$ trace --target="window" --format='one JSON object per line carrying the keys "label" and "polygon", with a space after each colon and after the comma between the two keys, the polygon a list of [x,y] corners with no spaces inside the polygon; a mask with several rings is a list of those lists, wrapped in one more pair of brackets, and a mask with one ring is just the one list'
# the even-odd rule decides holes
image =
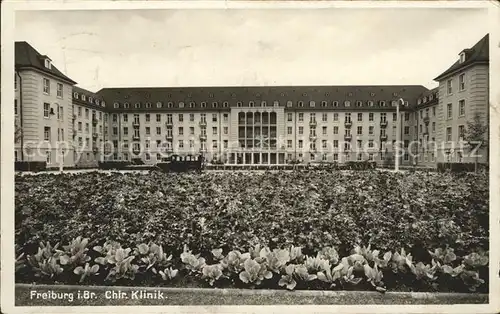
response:
{"label": "window", "polygon": [[452,140],[452,127],[447,127],[446,130],[446,141],[451,142]]}
{"label": "window", "polygon": [[63,98],[63,84],[59,83],[57,83],[57,97],[62,98]]}
{"label": "window", "polygon": [[350,101],[345,101],[344,103],[345,107],[349,107],[350,105]]}
{"label": "window", "polygon": [[119,108],[119,103],[115,102],[114,105],[115,110],[117,108]]}
{"label": "window", "polygon": [[183,122],[183,114],[179,114],[178,119],[179,122]]}
{"label": "window", "polygon": [[292,127],[288,126],[290,127],[287,127],[287,134],[290,135],[291,135],[293,131]]}
{"label": "window", "polygon": [[161,127],[156,127],[156,133],[157,135],[161,135]]}
{"label": "window", "polygon": [[228,122],[228,115],[226,112],[223,116],[223,120],[224,122]]}
{"label": "window", "polygon": [[228,127],[224,127],[223,129],[224,135],[227,135],[228,133]]}
{"label": "window", "polygon": [[374,113],[369,113],[369,121],[374,121]]}
{"label": "window", "polygon": [[146,122],[150,122],[150,114],[145,114],[145,120]]}
{"label": "window", "polygon": [[309,103],[310,107],[315,107],[315,101],[310,101]]}
{"label": "window", "polygon": [[299,126],[298,130],[298,134],[301,135],[303,135],[303,127],[301,126]]}
{"label": "window", "polygon": [[303,101],[299,101],[298,104],[299,107],[303,107]]}
{"label": "window", "polygon": [[217,127],[212,127],[212,132],[213,130],[212,134],[214,135],[217,135]]}
{"label": "window", "polygon": [[50,113],[50,104],[48,103],[44,103],[44,117],[48,118]]}
{"label": "window", "polygon": [[43,78],[43,92],[46,94],[50,94],[50,83],[49,79],[45,78]]}
{"label": "window", "polygon": [[447,82],[447,94],[452,94],[452,81],[450,78]]}
{"label": "window", "polygon": [[358,113],[357,116],[357,121],[362,121],[363,119],[363,114],[362,113]]}
{"label": "window", "polygon": [[156,114],[156,122],[161,122],[161,114]]}
{"label": "window", "polygon": [[44,127],[44,140],[46,141],[50,141],[50,135],[51,131],[50,127]]}
{"label": "window", "polygon": [[465,100],[460,100],[459,103],[459,115],[460,117],[465,116]]}
{"label": "window", "polygon": [[409,135],[410,131],[410,127],[409,126],[405,126],[404,129],[404,133],[405,135]]}
{"label": "window", "polygon": [[303,148],[303,142],[304,141],[300,140],[298,142],[298,148]]}
{"label": "window", "polygon": [[194,114],[191,113],[189,116],[189,118],[190,122],[194,122]]}
{"label": "window", "polygon": [[81,117],[82,115],[82,107],[78,107],[77,110],[78,117]]}
{"label": "window", "polygon": [[322,128],[322,133],[323,135],[327,135],[327,128],[328,127],[324,126]]}
{"label": "window", "polygon": [[190,127],[189,130],[190,128],[190,135],[194,135],[195,134],[195,130],[194,127]]}
{"label": "window", "polygon": [[459,75],[459,90],[461,91],[465,90],[465,74],[463,73]]}
{"label": "window", "polygon": [[338,148],[339,146],[339,141],[338,140],[334,140],[333,142],[333,146],[334,148]]}
{"label": "window", "polygon": [[151,153],[146,153],[145,156],[145,160],[148,161],[151,159],[150,154]]}
{"label": "window", "polygon": [[385,101],[380,101],[379,104],[381,107],[385,107]]}
{"label": "window", "polygon": [[287,121],[290,122],[291,122],[293,117],[292,114],[293,113],[287,113]]}
{"label": "window", "polygon": [[459,125],[458,127],[458,131],[459,141],[463,141],[465,137],[465,126],[463,125]]}
{"label": "window", "polygon": [[333,105],[334,107],[338,107],[338,101],[333,101]]}
{"label": "window", "polygon": [[[369,135],[373,135],[374,133],[374,127],[373,126],[369,126]],[[383,130],[385,130],[384,128]]]}
{"label": "window", "polygon": [[339,130],[338,126],[334,126],[333,129],[333,133],[334,135],[338,134],[338,128]]}
{"label": "window", "polygon": [[333,115],[333,119],[334,121],[338,121],[339,120],[338,117],[339,117],[338,113],[334,113]]}
{"label": "window", "polygon": [[[89,109],[86,108],[85,111],[85,119],[89,119]],[[116,120],[112,121],[115,122],[116,122]],[[116,117],[116,114],[115,115]]]}
{"label": "window", "polygon": [[432,131],[434,132],[436,128],[435,129],[436,125],[436,122],[432,122]]}
{"label": "window", "polygon": [[192,148],[194,147],[194,140],[189,140],[189,147]]}
{"label": "window", "polygon": [[124,135],[128,135],[128,127],[124,127],[123,129],[123,133]]}
{"label": "window", "polygon": [[447,104],[447,119],[451,119],[452,117],[452,103],[448,103],[450,104]]}
{"label": "window", "polygon": [[128,115],[126,114],[123,115],[123,120],[124,122],[128,122]]}
{"label": "window", "polygon": [[[113,135],[118,135],[118,128],[117,127],[113,127]],[[87,126],[86,124],[86,130],[87,128],[88,124]]]}
{"label": "window", "polygon": [[374,147],[374,143],[373,140],[369,140],[368,145],[369,148],[373,148]]}
{"label": "window", "polygon": [[215,114],[212,114],[212,122],[217,122],[217,114],[213,113]]}
{"label": "window", "polygon": [[287,148],[292,148],[292,140],[287,140]]}
{"label": "window", "polygon": [[304,118],[304,114],[303,113],[299,113],[299,117],[298,118],[299,122],[303,122]]}
{"label": "window", "polygon": [[135,103],[135,108],[140,108],[140,103]]}
{"label": "window", "polygon": [[368,106],[372,107],[374,105],[373,101],[368,101]]}
{"label": "window", "polygon": [[459,59],[459,63],[461,63],[465,62],[465,54],[463,51],[461,54],[460,52]]}
{"label": "window", "polygon": [[82,122],[78,122],[78,131],[82,131]]}
{"label": "window", "polygon": [[361,101],[357,101],[356,104],[356,106],[361,107],[362,106],[362,102]]}
{"label": "window", "polygon": [[357,129],[357,133],[358,135],[362,135],[362,126],[358,126]]}
{"label": "window", "polygon": [[182,136],[184,134],[183,129],[183,127],[179,127],[178,130],[179,135]]}
{"label": "window", "polygon": [[16,116],[18,113],[18,108],[17,99],[15,99],[14,102],[14,110]]}

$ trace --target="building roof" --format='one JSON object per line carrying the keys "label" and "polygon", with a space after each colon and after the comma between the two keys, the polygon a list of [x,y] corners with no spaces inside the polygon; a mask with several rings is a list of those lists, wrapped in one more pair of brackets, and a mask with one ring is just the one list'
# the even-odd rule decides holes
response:
{"label": "building roof", "polygon": [[461,70],[464,68],[476,63],[489,63],[489,34],[487,34],[470,49],[465,49],[460,53],[465,53],[465,61],[461,63],[459,59],[449,68],[433,80],[437,81],[441,80],[456,72]]}
{"label": "building roof", "polygon": [[45,67],[44,63],[44,59],[49,58],[46,56],[41,54],[27,42],[23,41],[19,42],[15,42],[15,68],[24,68],[28,67],[37,69],[41,71],[55,76],[63,80],[76,85],[76,82],[71,79],[59,71],[53,64],[50,69]]}
{"label": "building roof", "polygon": [[[101,97],[95,93],[82,88],[77,86],[73,86],[72,88],[73,94],[72,96],[73,102],[80,104],[85,105],[92,108],[98,108],[102,110],[105,106],[105,102],[102,97]],[[84,95],[86,97],[81,97]]]}
{"label": "building roof", "polygon": [[417,102],[416,106],[418,110],[419,109],[433,105],[437,105],[438,103],[439,96],[438,91],[439,93],[439,87],[436,87],[432,89],[427,91],[418,96]]}
{"label": "building roof", "polygon": [[[378,85],[373,86],[261,86],[235,87],[176,87],[134,88],[104,88],[96,93],[106,100],[106,107],[113,111],[123,111],[124,106],[127,102],[129,111],[164,111],[165,109],[194,111],[199,110],[220,109],[238,106],[239,101],[247,107],[250,102],[255,102],[255,107],[259,107],[262,101],[266,102],[268,107],[272,107],[275,101],[279,101],[279,106],[285,106],[290,109],[326,109],[322,102],[326,102],[326,107],[333,108],[334,102],[338,102],[339,109],[343,108],[346,100],[350,102],[349,108],[368,107],[368,101],[374,101],[373,107],[378,108],[381,101],[385,101],[386,107],[390,107],[391,102],[401,97],[412,105],[416,104],[417,97],[429,89],[419,85]],[[314,101],[316,106],[310,107],[310,101]],[[120,108],[114,108],[114,103],[118,103]],[[292,101],[291,106],[286,105],[288,101]],[[356,105],[358,101],[362,102],[361,106]],[[184,104],[183,108],[179,106],[180,102]],[[216,108],[211,104],[217,103]],[[135,108],[136,104],[139,104],[139,108]]]}

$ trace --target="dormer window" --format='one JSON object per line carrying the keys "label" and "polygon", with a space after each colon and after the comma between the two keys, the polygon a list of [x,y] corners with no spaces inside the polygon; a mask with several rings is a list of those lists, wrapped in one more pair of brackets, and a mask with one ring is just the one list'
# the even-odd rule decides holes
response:
{"label": "dormer window", "polygon": [[97,105],[99,105],[99,101],[100,102],[97,98],[95,101],[96,106]]}
{"label": "dormer window", "polygon": [[357,101],[356,104],[359,108],[360,107],[362,106],[362,102],[361,101]]}
{"label": "dormer window", "polygon": [[74,98],[77,99],[78,99],[79,94],[76,92],[74,94]]}
{"label": "dormer window", "polygon": [[124,108],[127,109],[128,109],[130,105],[128,104],[130,103],[124,103]]}
{"label": "dormer window", "polygon": [[419,106],[422,102],[423,101],[419,98],[417,102]]}
{"label": "dormer window", "polygon": [[51,69],[51,59],[47,58],[44,59],[44,64],[45,68],[50,69]]}
{"label": "dormer window", "polygon": [[293,105],[292,101],[287,101],[287,107],[292,107],[292,103]]}
{"label": "dormer window", "polygon": [[93,103],[93,98],[91,97],[89,97],[88,101],[91,103]]}
{"label": "dormer window", "polygon": [[374,105],[373,101],[368,101],[368,106],[372,107]]}
{"label": "dormer window", "polygon": [[146,108],[151,108],[151,103],[149,102],[146,103]]}
{"label": "dormer window", "polygon": [[114,108],[119,108],[119,103],[115,102],[114,104]]}
{"label": "dormer window", "polygon": [[212,107],[215,108],[217,107],[218,103],[216,102],[212,102]]}
{"label": "dormer window", "polygon": [[84,101],[86,101],[86,96],[82,94],[81,99]]}
{"label": "dormer window", "polygon": [[201,108],[206,108],[206,102],[201,102]]}
{"label": "dormer window", "polygon": [[315,107],[315,101],[310,101],[309,104],[310,107]]}
{"label": "dormer window", "polygon": [[102,107],[106,106],[105,105],[105,101],[102,101],[101,104]]}
{"label": "dormer window", "polygon": [[179,102],[179,108],[184,108],[184,102]]}
{"label": "dormer window", "polygon": [[140,108],[140,103],[135,103],[135,108]]}
{"label": "dormer window", "polygon": [[156,106],[157,104],[157,108],[161,108],[162,107],[162,103],[161,102],[157,102]]}
{"label": "dormer window", "polygon": [[237,102],[237,107],[242,107],[242,102]]}
{"label": "dormer window", "polygon": [[465,52],[461,52],[463,53],[460,53],[459,58],[459,62],[461,63],[465,62]]}

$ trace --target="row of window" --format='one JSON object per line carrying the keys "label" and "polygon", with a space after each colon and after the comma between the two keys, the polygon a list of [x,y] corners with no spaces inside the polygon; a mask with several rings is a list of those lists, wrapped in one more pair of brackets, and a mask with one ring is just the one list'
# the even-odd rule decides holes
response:
{"label": "row of window", "polygon": [[[166,114],[166,123],[173,123],[173,114]],[[138,124],[140,120],[140,114],[133,114],[134,123]],[[207,114],[203,113],[200,116],[200,122],[205,122],[206,124],[207,118]],[[162,114],[156,114],[155,117],[156,122],[162,122]],[[212,115],[212,122],[218,122],[218,114],[214,113]],[[194,112],[189,115],[189,121],[194,123],[195,119]],[[123,122],[128,122],[129,118],[128,114],[122,114]],[[151,114],[145,114],[145,122],[151,122]],[[184,114],[178,114],[178,122],[184,122]],[[112,122],[118,122],[118,115],[113,113],[112,118]],[[227,113],[223,115],[223,121],[228,123],[229,116]]]}
{"label": "row of window", "polygon": [[56,115],[57,119],[63,121],[64,119],[64,110],[63,106],[56,104],[55,105],[56,112],[55,112],[49,103],[44,103],[43,106],[43,115],[45,118],[49,118],[52,115]]}
{"label": "row of window", "polygon": [[[235,102],[237,107],[268,107],[268,102],[264,100],[265,101],[249,101],[248,104],[240,101]],[[379,101],[367,101],[365,105],[372,107],[376,104],[381,107],[385,107],[390,103],[394,108],[398,103],[398,101],[386,101],[383,100]],[[167,102],[166,104],[162,102],[156,102],[156,108],[174,108],[174,102]],[[181,101],[178,104],[178,108],[192,108],[196,108],[196,102],[192,101],[187,104],[187,107],[185,103]],[[130,103],[126,102],[122,104],[115,102],[113,107],[116,109],[122,108],[127,109],[131,108]],[[363,101],[353,101],[352,104],[358,107],[363,107]],[[215,101],[211,103],[211,108],[218,108],[220,103]],[[328,107],[329,101],[320,101],[321,107]],[[347,100],[343,102],[344,107],[350,107],[352,102]],[[142,104],[138,102],[134,104],[133,108],[138,109],[142,108]],[[279,107],[281,102],[273,100],[272,105],[274,107]],[[309,107],[316,107],[316,101],[309,101],[308,103]],[[207,108],[207,102],[202,101],[200,104],[200,108]],[[144,104],[144,108],[152,108],[152,105],[149,101]],[[222,102],[222,107],[225,108],[229,107],[229,102],[227,101]],[[286,107],[293,107],[293,101],[286,101]],[[297,101],[297,107],[304,107],[304,101]],[[339,101],[332,101],[331,104],[334,107],[339,107]],[[404,101],[404,107],[409,105],[408,101]]]}
{"label": "row of window", "polygon": [[[458,116],[460,117],[464,117],[465,115],[465,100],[459,100],[458,105]],[[448,119],[452,119],[453,117],[453,105],[452,103],[448,103],[447,106],[447,111],[446,118]]]}
{"label": "row of window", "polygon": [[[51,93],[51,81],[47,78],[43,78],[43,93],[47,95],[50,95]],[[59,98],[63,98],[63,84],[61,83],[57,83],[56,86],[56,96]],[[17,84],[15,84],[15,88],[17,89]],[[17,83],[17,78],[16,81]]]}
{"label": "row of window", "polygon": [[103,107],[105,107],[105,102],[103,99],[101,102],[101,100],[97,98],[93,98],[92,96],[86,96],[85,94],[81,94],[81,96],[78,92],[74,92],[73,94],[73,98],[77,99],[81,99],[83,101],[87,101],[91,104],[100,105]]}
{"label": "row of window", "polygon": [[[465,73],[463,73],[458,76],[458,90],[460,91],[464,91],[466,88]],[[454,79],[452,78],[447,80],[446,91],[447,89],[447,94],[449,95],[453,94],[453,85]]]}

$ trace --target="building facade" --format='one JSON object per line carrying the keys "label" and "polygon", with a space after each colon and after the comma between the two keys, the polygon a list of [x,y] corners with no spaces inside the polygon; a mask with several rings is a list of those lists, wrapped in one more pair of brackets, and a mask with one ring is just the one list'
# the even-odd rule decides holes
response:
{"label": "building facade", "polygon": [[[16,118],[22,132],[21,139],[16,141],[16,159],[29,160],[21,150],[26,141],[34,141],[41,147],[47,146],[57,135],[67,143],[64,166],[95,167],[100,160],[139,160],[147,164],[157,163],[174,154],[181,155],[203,154],[208,162],[242,165],[271,165],[293,163],[323,163],[370,160],[382,164],[394,164],[397,129],[396,109],[399,103],[400,117],[401,165],[415,164],[432,167],[438,162],[472,162],[464,150],[466,123],[478,113],[487,124],[489,91],[488,72],[488,34],[474,46],[461,52],[458,61],[436,79],[440,86],[431,90],[419,85],[367,86],[293,86],[245,87],[130,88],[105,88],[95,93],[79,88],[52,65],[46,66],[47,59],[26,43],[16,43]],[[40,152],[35,160],[47,160],[49,167],[57,165],[52,146]],[[25,60],[40,60],[36,66],[27,66]],[[17,56],[19,52],[31,57]],[[482,157],[479,162],[486,162],[487,158]]]}

